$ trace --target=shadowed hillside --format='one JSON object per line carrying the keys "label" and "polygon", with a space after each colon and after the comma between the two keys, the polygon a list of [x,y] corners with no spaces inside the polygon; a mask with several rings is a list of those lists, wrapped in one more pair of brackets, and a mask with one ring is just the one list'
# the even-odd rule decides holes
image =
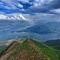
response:
{"label": "shadowed hillside", "polygon": [[53,50],[55,49],[50,48],[42,43],[37,42],[32,40],[27,40],[27,39],[23,41],[15,41],[10,44],[4,51],[4,53],[3,51],[0,55],[0,60],[58,60],[58,56],[57,56],[55,51]]}

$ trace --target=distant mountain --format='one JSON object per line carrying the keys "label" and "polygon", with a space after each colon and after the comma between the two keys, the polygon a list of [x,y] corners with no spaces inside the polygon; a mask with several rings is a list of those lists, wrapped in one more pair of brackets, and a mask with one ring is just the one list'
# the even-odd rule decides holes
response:
{"label": "distant mountain", "polygon": [[23,39],[25,40],[18,41],[14,41],[3,51],[0,55],[0,60],[29,60],[27,59],[32,60],[59,60],[58,56],[54,49],[49,47],[46,45],[40,42],[35,41],[31,39]]}
{"label": "distant mountain", "polygon": [[60,22],[49,22],[45,25],[48,26],[49,29],[54,32],[59,33],[60,31]]}
{"label": "distant mountain", "polygon": [[52,33],[52,31],[50,31],[50,29],[44,24],[40,25],[39,23],[39,25],[35,25],[31,27],[21,31],[28,32],[40,34],[45,34]]}
{"label": "distant mountain", "polygon": [[[47,40],[57,39],[60,38],[60,29],[59,25],[60,27],[60,22],[48,22],[46,23],[42,22],[41,24],[41,21],[37,22],[36,22],[33,24],[28,23],[28,21],[22,21],[24,20],[19,21],[14,21],[16,22],[13,21],[12,25],[11,23],[7,24],[6,24],[4,25],[3,23],[2,25],[6,26],[5,25],[7,26],[8,25],[10,26],[5,28],[7,29],[8,28],[9,28],[8,31],[5,32],[7,33],[8,32],[11,33],[12,38],[14,38],[17,34],[17,38],[20,37],[24,37],[24,36],[32,38],[36,38],[44,40],[44,41]],[[8,37],[8,34],[7,35]],[[14,35],[13,36],[13,34],[14,34]],[[9,37],[10,37],[10,36],[9,35]]]}
{"label": "distant mountain", "polygon": [[50,40],[45,42],[46,44],[58,50],[60,50],[60,39],[55,39],[57,40]]}
{"label": "distant mountain", "polygon": [[33,27],[28,27],[28,28],[21,31],[34,33],[41,34],[46,34],[53,33],[57,33],[57,35],[60,31],[60,22],[49,22],[47,23],[38,24],[31,26]]}
{"label": "distant mountain", "polygon": [[45,42],[45,44],[46,44],[51,47],[54,48],[59,56],[59,60],[60,58],[60,39],[56,39],[54,40],[50,40]]}

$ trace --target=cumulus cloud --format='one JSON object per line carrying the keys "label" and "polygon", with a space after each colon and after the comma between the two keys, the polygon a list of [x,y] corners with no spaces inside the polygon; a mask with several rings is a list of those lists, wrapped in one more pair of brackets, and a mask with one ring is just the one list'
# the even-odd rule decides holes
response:
{"label": "cumulus cloud", "polygon": [[[0,17],[0,19],[5,19],[8,17],[6,16],[1,14]],[[3,17],[4,18],[2,18],[2,17]]]}
{"label": "cumulus cloud", "polygon": [[[25,18],[23,14],[17,13],[13,13],[11,14],[0,14],[0,20],[23,20],[27,21],[27,19]],[[3,17],[3,18],[2,19],[2,17]]]}
{"label": "cumulus cloud", "polygon": [[[22,13],[12,13],[12,14],[0,14],[0,21],[1,19],[4,19],[4,20],[24,20],[24,21],[37,21],[37,18],[38,20],[47,20],[48,21],[48,19],[51,19],[52,20],[53,19],[54,20],[56,18],[57,15],[54,14],[47,14],[47,13],[22,14]],[[53,18],[51,19],[51,18]],[[3,17],[3,18],[2,18]]]}
{"label": "cumulus cloud", "polygon": [[[35,12],[41,12],[41,11],[44,11],[44,12],[55,8],[60,8],[60,6],[59,5],[60,3],[59,2],[60,2],[60,0],[0,0],[0,11],[6,12],[6,9],[7,11],[12,12],[13,11],[13,12],[27,12],[28,13],[28,12],[34,12],[35,11]],[[2,9],[4,9],[2,10]],[[27,11],[29,11],[27,12]],[[5,11],[4,11],[5,10]]]}
{"label": "cumulus cloud", "polygon": [[23,8],[28,6],[29,8],[31,3],[32,8],[35,7],[35,8],[40,7],[38,8],[43,7],[44,4],[49,4],[52,0],[47,1],[49,0],[32,0],[34,1],[28,0],[1,0],[0,3],[0,7],[2,4],[2,7],[5,7],[7,9],[17,9],[19,10],[22,9],[20,10],[25,9]]}
{"label": "cumulus cloud", "polygon": [[59,9],[55,9],[48,11],[52,13],[60,14],[60,8]]}

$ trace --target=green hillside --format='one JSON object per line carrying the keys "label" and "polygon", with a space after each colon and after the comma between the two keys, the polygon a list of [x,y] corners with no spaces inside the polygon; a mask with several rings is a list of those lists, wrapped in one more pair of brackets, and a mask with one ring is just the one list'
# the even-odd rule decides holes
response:
{"label": "green hillside", "polygon": [[54,49],[49,47],[46,45],[40,42],[35,41],[30,39],[29,40],[27,39],[23,41],[15,41],[10,44],[0,55],[0,60],[59,60],[58,56]]}
{"label": "green hillside", "polygon": [[55,49],[56,52],[59,56],[59,60],[60,58],[60,39],[56,39],[58,40],[50,40],[45,42],[45,44],[46,44],[51,47]]}
{"label": "green hillside", "polygon": [[5,50],[6,46],[0,46],[0,55],[1,53],[2,52]]}

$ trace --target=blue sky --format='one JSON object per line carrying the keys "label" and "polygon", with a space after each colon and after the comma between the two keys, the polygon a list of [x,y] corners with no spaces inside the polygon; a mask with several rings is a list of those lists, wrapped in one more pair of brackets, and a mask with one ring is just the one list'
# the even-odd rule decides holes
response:
{"label": "blue sky", "polygon": [[[17,12],[22,13],[36,13],[47,12],[51,12],[49,11],[54,12],[55,12],[55,9],[57,9],[57,12],[59,8],[60,10],[60,0],[0,0],[0,13],[17,13]],[[28,11],[29,12],[27,12],[27,11]]]}

